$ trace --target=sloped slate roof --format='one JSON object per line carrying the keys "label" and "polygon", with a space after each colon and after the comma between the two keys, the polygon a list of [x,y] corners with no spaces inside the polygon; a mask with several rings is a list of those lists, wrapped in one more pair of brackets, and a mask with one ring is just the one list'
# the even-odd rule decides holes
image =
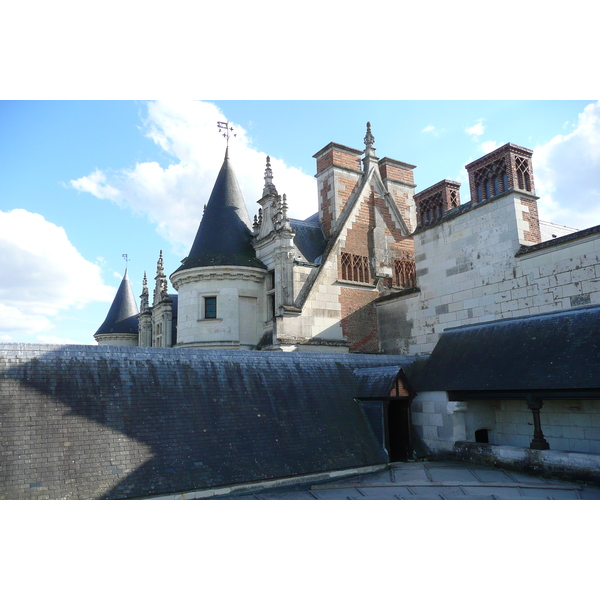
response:
{"label": "sloped slate roof", "polygon": [[585,307],[533,316],[501,320],[449,329],[442,333],[438,342],[420,375],[411,382],[416,390],[477,391],[510,390],[589,389],[600,388],[600,305]]}
{"label": "sloped slate roof", "polygon": [[290,219],[290,225],[295,232],[294,243],[303,256],[310,262],[314,263],[316,259],[322,255],[324,251],[327,242],[318,221],[310,220],[302,221],[295,219]]}
{"label": "sloped slate roof", "polygon": [[244,266],[266,269],[265,265],[257,259],[251,241],[253,237],[252,226],[242,194],[227,153],[215,183],[190,252],[188,256],[176,272],[196,267],[213,266]]}
{"label": "sloped slate roof", "polygon": [[104,322],[97,331],[95,335],[115,333],[138,333],[138,309],[128,276],[127,269]]}
{"label": "sloped slate roof", "polygon": [[0,343],[0,464],[0,498],[116,498],[139,497],[384,463],[388,458],[377,442],[355,397],[363,391],[354,369],[388,366],[409,367],[414,358],[401,356],[279,353],[95,346],[56,346]]}
{"label": "sloped slate roof", "polygon": [[397,365],[392,366],[386,366],[367,368],[359,368],[354,370],[354,374],[358,379],[357,398],[367,398],[371,397],[376,398],[387,397],[392,390],[401,370]]}

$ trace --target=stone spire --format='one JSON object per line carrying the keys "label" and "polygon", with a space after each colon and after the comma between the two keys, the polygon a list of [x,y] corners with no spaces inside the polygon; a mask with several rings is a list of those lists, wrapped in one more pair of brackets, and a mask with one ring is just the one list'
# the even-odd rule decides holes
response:
{"label": "stone spire", "polygon": [[364,139],[364,144],[365,142],[366,149],[371,148],[372,148],[375,141],[375,139],[371,131],[371,126],[370,122],[367,122],[366,127],[367,125],[367,130],[366,135]]}
{"label": "stone spire", "polygon": [[372,167],[377,167],[378,163],[378,159],[375,154],[375,149],[373,145],[375,143],[375,139],[371,131],[371,126],[370,122],[366,122],[367,129],[366,134],[364,140],[365,146],[364,157],[362,160],[365,174],[369,173]]}
{"label": "stone spire", "polygon": [[141,296],[140,312],[145,312],[149,307],[149,291],[147,285],[147,276],[144,270],[143,283],[142,281],[143,288]]}
{"label": "stone spire", "polygon": [[155,287],[153,299],[153,306],[155,306],[164,300],[168,299],[167,280],[164,271],[164,264],[162,250],[160,250],[159,258],[157,262],[157,273],[155,277]]}
{"label": "stone spire", "polygon": [[273,225],[273,229],[276,231],[291,231],[290,221],[287,215],[287,210],[288,208],[286,194],[282,196],[278,196],[274,204],[274,213],[272,217]]}
{"label": "stone spire", "polygon": [[266,167],[264,176],[265,184],[263,190],[263,196],[270,195],[277,195],[277,190],[273,182],[273,173],[271,167],[270,161],[270,157],[267,155],[266,162]]}

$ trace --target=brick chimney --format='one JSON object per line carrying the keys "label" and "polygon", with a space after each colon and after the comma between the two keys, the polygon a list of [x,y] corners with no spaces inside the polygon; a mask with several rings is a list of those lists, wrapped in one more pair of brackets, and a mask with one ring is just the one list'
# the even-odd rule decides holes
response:
{"label": "brick chimney", "polygon": [[523,191],[535,197],[533,172],[531,159],[533,152],[523,147],[508,143],[469,164],[465,167],[468,173],[471,197],[472,203],[478,203],[508,191]]}
{"label": "brick chimney", "polygon": [[329,237],[347,201],[359,182],[363,172],[361,168],[361,151],[332,142],[314,155],[317,165],[317,179],[319,198],[319,217],[325,236]]}
{"label": "brick chimney", "polygon": [[460,204],[460,183],[445,179],[422,191],[413,195],[417,213],[417,227],[425,227],[434,224],[441,219],[444,214]]}
{"label": "brick chimney", "polygon": [[534,178],[531,158],[534,151],[514,144],[508,143],[469,164],[465,167],[468,173],[471,197],[471,201],[474,205],[505,194],[512,193],[515,197],[516,216],[521,244],[529,245],[541,242],[541,238],[537,205],[538,198],[535,194]]}

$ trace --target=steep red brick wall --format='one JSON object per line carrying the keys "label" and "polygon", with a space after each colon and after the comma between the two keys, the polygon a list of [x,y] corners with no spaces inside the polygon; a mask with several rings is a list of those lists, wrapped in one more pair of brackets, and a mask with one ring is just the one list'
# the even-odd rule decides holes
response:
{"label": "steep red brick wall", "polygon": [[348,148],[347,149],[333,145],[331,146],[317,158],[317,174],[321,173],[326,169],[332,166],[336,166],[354,170],[361,171],[361,162],[360,157],[362,153],[361,151]]}
{"label": "steep red brick wall", "polygon": [[388,178],[407,183],[414,184],[414,175],[412,170],[403,168],[397,165],[389,164],[380,164],[379,168],[382,179]]}
{"label": "steep red brick wall", "polygon": [[379,351],[379,341],[376,310],[372,301],[380,295],[370,290],[343,288],[341,292],[342,319],[341,323],[343,332],[350,344],[349,352],[375,353]]}
{"label": "steep red brick wall", "polygon": [[399,193],[398,190],[393,190],[392,195],[401,215],[405,222],[409,230],[414,229],[414,224],[411,223],[411,219],[409,203],[409,195],[407,192]]}
{"label": "steep red brick wall", "polygon": [[[373,303],[376,298],[380,297],[381,293],[367,289],[357,289],[345,287],[341,291],[340,298],[342,317],[341,325],[343,332],[350,344],[350,352],[379,352],[379,341],[376,312]],[[400,257],[401,253],[406,252],[414,255],[414,243],[412,238],[404,237],[396,227],[383,198],[378,196],[372,190],[371,195],[363,198],[358,214],[348,230],[346,239],[341,251],[361,256],[370,256],[372,251],[370,247],[369,234],[371,230],[375,225],[375,213],[376,207],[381,211],[385,225],[385,235],[392,237],[394,241],[390,244],[390,266],[393,271],[394,259]],[[342,270],[341,261],[338,256],[338,277],[342,280]],[[391,277],[383,283],[391,286]],[[372,271],[370,283],[375,283]]]}
{"label": "steep red brick wall", "polygon": [[333,148],[333,164],[341,167],[361,171],[361,164],[360,155],[352,154],[336,148]]}
{"label": "steep red brick wall", "polygon": [[520,200],[523,207],[528,207],[529,211],[528,212],[524,211],[522,214],[524,219],[529,225],[529,231],[524,232],[524,237],[526,241],[533,243],[541,243],[541,236],[538,213],[537,200],[521,197]]}
{"label": "steep red brick wall", "polygon": [[339,188],[338,186],[339,209],[340,214],[346,205],[349,198],[354,192],[359,182],[355,179],[341,176],[338,178]]}
{"label": "steep red brick wall", "polygon": [[332,216],[332,212],[331,201],[329,197],[329,194],[331,190],[331,186],[329,180],[324,180],[319,191],[320,196],[319,209],[322,213],[321,220],[321,224],[325,236],[328,238],[331,232]]}

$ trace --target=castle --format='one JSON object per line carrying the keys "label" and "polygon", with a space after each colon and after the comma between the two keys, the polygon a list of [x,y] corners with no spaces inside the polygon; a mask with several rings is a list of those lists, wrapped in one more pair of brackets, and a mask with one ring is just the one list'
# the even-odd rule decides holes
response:
{"label": "castle", "polygon": [[0,344],[0,400],[3,409],[0,490],[5,498],[178,497],[182,491],[196,490],[200,497],[228,492],[231,485],[243,486],[301,478],[385,468],[386,462],[427,457],[451,458],[600,481],[600,225],[577,231],[539,221],[531,150],[509,143],[466,165],[471,198],[461,204],[459,183],[446,179],[416,194],[412,164],[375,156],[374,139],[368,124],[363,151],[331,142],[316,154],[319,212],[305,221],[288,218],[286,196],[278,192],[268,157],[264,189],[253,224],[250,219],[227,151],[190,252],[169,279],[177,294],[170,293],[161,253],[158,260],[152,303],[145,275],[139,310],[126,272],[105,321],[95,334],[98,347]]}
{"label": "castle", "polygon": [[259,211],[252,224],[227,151],[189,254],[169,279],[177,294],[168,294],[162,254],[158,261],[152,305],[145,275],[139,314],[126,275],[105,321],[94,336],[99,344],[189,348],[378,353],[379,339],[374,299],[415,286],[414,245],[410,233],[416,228],[413,165],[389,158],[377,159],[369,123],[362,151],[331,142],[316,154],[320,212],[303,221],[289,218],[285,192],[282,196],[276,188],[269,158],[265,167],[263,196],[258,201]]}
{"label": "castle", "polygon": [[[268,159],[259,213],[252,228],[227,155],[190,253],[170,279],[180,296],[169,295],[160,258],[152,307],[144,286],[137,338],[135,324],[137,310],[126,282],[114,301],[128,307],[121,322],[132,329],[118,338],[102,329],[95,335],[99,343],[127,343],[157,346],[396,354],[431,357],[422,375],[411,382],[419,393],[412,405],[411,422],[428,448],[451,452],[459,441],[600,453],[600,376],[596,365],[600,296],[600,226],[579,231],[539,221],[531,150],[509,143],[466,165],[471,200],[461,203],[460,183],[447,179],[414,194],[413,165],[375,155],[373,134],[368,123],[364,152],[332,142],[316,154],[319,212],[304,222],[287,218],[286,196],[278,194]],[[544,415],[554,412],[544,430],[538,420],[545,399]],[[474,370],[482,355],[488,355],[488,362]],[[488,370],[487,385],[478,375]],[[558,363],[565,375],[557,379]],[[510,358],[504,349],[513,347]]]}

